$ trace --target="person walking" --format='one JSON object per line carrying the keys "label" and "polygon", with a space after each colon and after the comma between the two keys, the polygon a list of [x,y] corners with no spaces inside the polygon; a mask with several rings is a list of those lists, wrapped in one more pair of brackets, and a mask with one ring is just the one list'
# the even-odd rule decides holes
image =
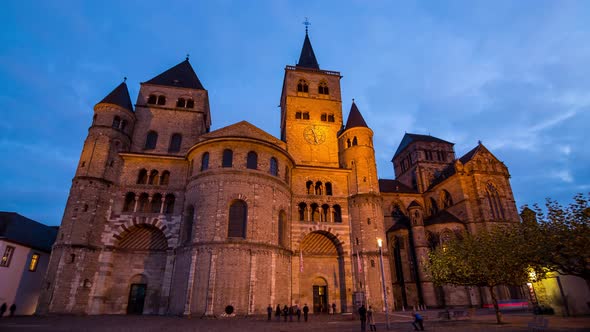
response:
{"label": "person walking", "polygon": [[268,321],[272,321],[271,320],[273,309],[270,303],[267,308]]}
{"label": "person walking", "polygon": [[336,304],[334,303],[332,303],[332,314],[335,314],[336,312]]}
{"label": "person walking", "polygon": [[289,309],[289,321],[292,322],[293,322],[293,317],[294,311],[294,309],[295,311],[294,306],[290,306]]}
{"label": "person walking", "polygon": [[283,311],[284,321],[285,322],[287,322],[287,319],[289,310],[286,304],[285,304],[282,311]]}
{"label": "person walking", "polygon": [[3,316],[7,309],[7,304],[4,302],[0,307],[0,319]]}
{"label": "person walking", "polygon": [[365,305],[363,304],[359,309],[358,311],[361,323],[361,332],[366,332],[366,328],[367,312]]}
{"label": "person walking", "polygon": [[300,322],[301,314],[301,309],[297,306],[299,305],[296,305],[296,309],[297,321]]}
{"label": "person walking", "polygon": [[[411,324],[413,325],[415,330],[417,331],[420,330],[424,331],[423,323],[423,319],[421,315],[415,311],[413,311],[412,314],[414,317],[414,322]],[[418,325],[421,328],[419,329],[418,330]]]}
{"label": "person walking", "polygon": [[308,315],[309,309],[306,303],[303,308],[304,320],[306,323],[308,320]]}
{"label": "person walking", "polygon": [[374,318],[373,313],[372,306],[369,306],[369,308],[367,311],[367,321],[369,325],[370,329],[370,331],[376,331],[376,327]]}
{"label": "person walking", "polygon": [[280,321],[281,312],[281,308],[279,304],[277,304],[275,311],[275,319],[278,321]]}
{"label": "person walking", "polygon": [[13,303],[10,307],[9,309],[10,313],[11,318],[13,315],[14,317],[14,313],[16,309],[16,304]]}

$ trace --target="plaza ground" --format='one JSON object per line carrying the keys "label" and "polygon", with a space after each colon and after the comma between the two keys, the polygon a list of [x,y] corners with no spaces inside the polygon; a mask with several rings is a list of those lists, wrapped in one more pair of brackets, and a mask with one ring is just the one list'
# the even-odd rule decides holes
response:
{"label": "plaza ground", "polygon": [[[11,331],[138,331],[142,332],[161,331],[193,331],[197,332],[214,331],[227,332],[242,331],[257,332],[308,331],[337,332],[360,331],[360,321],[352,319],[352,315],[310,315],[309,322],[297,322],[296,316],[293,322],[275,321],[268,322],[265,317],[258,316],[243,318],[236,317],[228,318],[207,319],[163,316],[133,316],[103,315],[101,316],[43,316],[3,317],[0,321],[0,331],[4,332]],[[449,332],[466,332],[475,331],[479,332],[496,331],[531,331],[528,326],[534,316],[529,312],[510,312],[504,314],[504,324],[499,325],[495,323],[495,316],[493,312],[488,310],[478,310],[472,317],[455,320],[438,319],[439,310],[424,311],[426,331]],[[545,331],[590,331],[590,317],[578,317],[542,316],[548,320],[548,327]],[[390,317],[392,331],[413,331],[410,312],[395,312]],[[385,331],[385,314],[376,314],[378,331]]]}

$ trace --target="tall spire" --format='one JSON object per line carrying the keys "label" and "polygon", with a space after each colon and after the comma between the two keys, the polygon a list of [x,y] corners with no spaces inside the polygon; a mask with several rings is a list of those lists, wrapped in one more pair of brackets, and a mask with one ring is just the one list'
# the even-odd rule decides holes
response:
{"label": "tall spire", "polygon": [[352,105],[349,114],[346,125],[345,130],[355,127],[364,127],[368,128],[368,127],[353,99]]}
{"label": "tall spire", "polygon": [[98,104],[103,103],[112,104],[117,105],[126,109],[133,112],[133,108],[132,104],[126,83],[126,76],[124,80],[125,81],[120,84],[111,92],[107,96],[101,100]]}
{"label": "tall spire", "polygon": [[306,27],[306,32],[304,41],[300,57],[296,67],[301,67],[315,69],[319,69],[319,65],[316,58],[308,36],[308,27],[310,24],[306,17],[306,21],[303,23]]}

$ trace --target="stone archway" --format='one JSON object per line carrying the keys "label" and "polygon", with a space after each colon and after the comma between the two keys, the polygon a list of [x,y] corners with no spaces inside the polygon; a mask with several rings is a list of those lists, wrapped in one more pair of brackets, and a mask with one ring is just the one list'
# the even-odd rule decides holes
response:
{"label": "stone archway", "polygon": [[299,255],[300,267],[298,276],[299,284],[299,299],[301,304],[308,304],[311,312],[318,313],[327,313],[332,304],[336,304],[338,312],[347,310],[347,279],[352,277],[346,273],[344,255],[344,251],[340,242],[334,234],[324,230],[317,230],[306,234],[302,239],[299,246]]}

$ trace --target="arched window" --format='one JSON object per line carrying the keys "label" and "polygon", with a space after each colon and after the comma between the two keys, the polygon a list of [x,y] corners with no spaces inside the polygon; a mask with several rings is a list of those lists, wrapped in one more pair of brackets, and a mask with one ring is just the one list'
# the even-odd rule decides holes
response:
{"label": "arched window", "polygon": [[323,81],[319,83],[318,89],[318,93],[324,95],[328,95],[329,93],[329,91],[327,83],[324,81]]}
{"label": "arched window", "polygon": [[321,181],[317,181],[315,185],[315,195],[322,195],[323,193],[323,185]]}
{"label": "arched window", "polygon": [[350,148],[351,146],[351,140],[349,139],[347,139],[347,147]]}
{"label": "arched window", "polygon": [[250,151],[247,155],[247,168],[250,169],[257,169],[257,155],[254,151]]}
{"label": "arched window", "polygon": [[303,112],[302,114],[302,118],[305,120],[309,120],[310,119],[310,115],[309,112]]}
{"label": "arched window", "polygon": [[174,211],[175,197],[173,194],[169,194],[167,195],[166,195],[164,203],[164,213],[167,214],[172,214]]}
{"label": "arched window", "polygon": [[153,185],[157,185],[158,183],[159,178],[158,177],[158,171],[156,170],[152,170],[150,173],[149,177],[148,184]]}
{"label": "arched window", "polygon": [[320,117],[321,121],[327,121],[327,115],[326,113],[322,113]]}
{"label": "arched window", "polygon": [[322,222],[326,222],[330,221],[329,218],[329,205],[325,204],[324,203],[321,207],[321,220]]}
{"label": "arched window", "polygon": [[232,167],[233,161],[233,151],[229,149],[225,149],[223,152],[222,161],[222,167]]}
{"label": "arched window", "polygon": [[194,100],[192,99],[187,99],[186,104],[186,108],[194,108]]}
{"label": "arched window", "polygon": [[302,119],[302,112],[296,112],[295,114],[295,118],[298,119]]}
{"label": "arched window", "polygon": [[200,170],[203,171],[208,169],[209,161],[209,154],[210,153],[206,152],[202,155],[201,166]]}
{"label": "arched window", "polygon": [[142,193],[139,198],[137,211],[140,212],[148,212],[149,206],[149,197],[147,193]]}
{"label": "arched window", "polygon": [[326,182],[325,186],[326,194],[326,195],[330,196],[333,195],[332,190],[332,186],[331,182]]}
{"label": "arched window", "polygon": [[165,105],[166,103],[166,97],[163,95],[159,95],[157,101],[157,105]]}
{"label": "arched window", "polygon": [[187,209],[185,215],[185,217],[183,227],[182,243],[186,244],[191,242],[192,240],[192,232],[194,220],[194,208],[191,204]]}
{"label": "arched window", "polygon": [[297,87],[297,91],[300,92],[304,93],[308,93],[308,84],[305,80],[301,79],[302,80],[299,80]]}
{"label": "arched window", "polygon": [[275,157],[271,157],[270,162],[270,174],[274,176],[278,176],[278,162],[276,158]]}
{"label": "arched window", "polygon": [[438,213],[438,206],[435,199],[431,197],[429,200],[430,206],[430,215],[434,215]]}
{"label": "arched window", "polygon": [[332,207],[333,221],[337,223],[341,223],[342,221],[342,213],[341,208],[339,205],[335,205]]}
{"label": "arched window", "polygon": [[135,193],[131,192],[130,192],[126,194],[124,203],[122,212],[133,212],[133,211],[135,204]]}
{"label": "arched window", "polygon": [[449,192],[445,190],[442,190],[441,193],[441,203],[442,209],[445,209],[451,207],[453,204],[452,198]]}
{"label": "arched window", "polygon": [[241,238],[246,238],[247,209],[247,206],[245,202],[241,200],[236,200],[230,205],[229,212],[228,237]]}
{"label": "arched window", "polygon": [[328,117],[328,122],[335,122],[335,118],[334,114],[329,114]]}
{"label": "arched window", "polygon": [[157,132],[153,131],[149,131],[147,135],[145,146],[145,149],[148,150],[155,149],[157,144],[158,136]]}
{"label": "arched window", "polygon": [[162,195],[158,193],[157,193],[152,196],[150,212],[153,213],[160,213],[161,208],[162,204]]}
{"label": "arched window", "polygon": [[310,205],[311,209],[311,221],[319,221],[320,219],[320,213],[318,204],[314,203]]}
{"label": "arched window", "polygon": [[171,136],[171,138],[170,143],[168,151],[171,152],[176,152],[180,151],[182,139],[182,135],[178,133],[176,133]]}
{"label": "arched window", "polygon": [[148,178],[148,174],[146,169],[141,169],[139,172],[137,180],[137,184],[147,184]]}
{"label": "arched window", "polygon": [[504,213],[499,195],[499,194],[496,188],[492,183],[487,183],[487,198],[491,213],[492,219],[504,219]]}
{"label": "arched window", "polygon": [[308,195],[313,193],[314,191],[313,181],[309,180],[311,181],[307,181],[306,184],[307,193]]}
{"label": "arched window", "polygon": [[186,102],[184,98],[180,98],[177,100],[176,107],[179,107],[184,108],[186,106]]}
{"label": "arched window", "polygon": [[126,120],[122,120],[121,122],[120,129],[122,131],[124,131],[127,125],[127,121]]}
{"label": "arched window", "polygon": [[286,218],[286,214],[283,210],[279,212],[278,231],[278,245],[280,246],[287,247],[287,227],[286,222],[287,224]]}
{"label": "arched window", "polygon": [[118,129],[120,125],[121,121],[121,120],[119,116],[115,116],[113,119],[112,126],[112,128],[114,128]]}
{"label": "arched window", "polygon": [[354,139],[353,137],[352,146],[354,146],[358,145],[357,137],[355,135]]}
{"label": "arched window", "polygon": [[161,176],[160,179],[160,185],[168,185],[169,183],[170,176],[170,172],[168,171],[164,171]]}
{"label": "arched window", "polygon": [[157,96],[152,94],[153,95],[149,95],[147,103],[150,104],[156,104],[157,100]]}
{"label": "arched window", "polygon": [[302,202],[300,204],[299,202],[298,209],[299,221],[305,221],[305,215],[307,208],[307,204]]}

